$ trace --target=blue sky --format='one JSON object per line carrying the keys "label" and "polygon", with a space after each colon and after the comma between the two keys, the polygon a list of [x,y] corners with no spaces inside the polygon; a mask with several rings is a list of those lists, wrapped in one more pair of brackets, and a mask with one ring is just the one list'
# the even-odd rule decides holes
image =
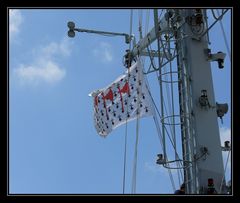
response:
{"label": "blue sky", "polygon": [[[71,9],[15,9],[10,11],[10,45],[9,49],[10,107],[10,135],[10,193],[52,193],[101,194],[122,193],[123,160],[124,138],[125,126],[116,129],[105,139],[96,134],[93,121],[93,105],[92,98],[87,96],[91,91],[105,87],[113,81],[120,75],[124,73],[125,69],[122,63],[122,58],[128,48],[123,37],[106,37],[92,34],[76,33],[76,38],[67,38],[67,21],[74,21],[77,27],[100,30],[129,33],[129,22],[130,10],[111,9],[107,10]],[[173,193],[167,171],[155,164],[156,156],[161,150],[154,123],[151,116],[140,120],[140,131],[138,157],[137,184],[137,193]],[[216,63],[211,63],[216,101],[223,103],[227,102],[231,109],[231,68],[229,58],[227,54],[224,69],[219,70]],[[128,150],[126,174],[126,193],[131,193],[132,170],[136,122],[132,121],[128,125]],[[219,23],[218,22],[210,32],[210,39],[212,52],[221,51],[227,53]],[[223,141],[230,138],[231,130],[231,116],[230,111],[224,118],[224,123],[219,122],[221,137]],[[230,12],[227,12],[223,20],[223,25],[225,29],[229,46],[231,33],[230,22]],[[138,41],[138,9],[133,11],[133,31]],[[158,90],[154,83],[153,74],[149,74],[148,79],[153,92]],[[153,25],[153,14],[150,10],[149,30]],[[146,10],[143,10],[143,31],[146,23]],[[209,24],[214,20],[209,12]],[[227,180],[229,180],[229,164],[227,174]],[[176,188],[178,184],[176,179]]]}

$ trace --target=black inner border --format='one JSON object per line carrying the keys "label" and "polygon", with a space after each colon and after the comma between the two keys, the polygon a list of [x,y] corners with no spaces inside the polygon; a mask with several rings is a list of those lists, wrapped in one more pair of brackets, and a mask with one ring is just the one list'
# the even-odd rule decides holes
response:
{"label": "black inner border", "polygon": [[[2,93],[4,92],[4,99],[1,99],[2,105],[2,109],[1,114],[3,118],[1,122],[2,126],[1,130],[3,131],[1,138],[1,165],[0,167],[1,171],[0,182],[1,186],[0,197],[0,202],[7,200],[13,202],[17,201],[32,202],[33,200],[38,202],[48,200],[62,202],[67,200],[76,201],[83,198],[97,200],[104,198],[117,198],[121,201],[130,200],[145,201],[149,199],[152,200],[156,199],[158,201],[162,199],[165,200],[175,200],[180,201],[189,199],[191,201],[196,199],[203,201],[207,198],[215,198],[209,201],[232,201],[238,199],[239,189],[238,184],[239,180],[237,160],[235,160],[233,168],[234,172],[233,189],[233,196],[215,196],[211,197],[207,196],[190,196],[188,197],[184,196],[144,195],[135,195],[131,196],[127,195],[81,195],[63,195],[57,194],[53,196],[51,195],[30,195],[26,194],[20,195],[9,195],[8,186],[9,179],[8,174],[8,131],[9,127],[8,118],[9,108],[8,104],[9,98],[8,91],[9,93],[8,82],[8,44],[7,8],[14,8],[74,8],[118,8],[137,8],[176,7],[233,7],[233,19],[232,23],[233,31],[232,48],[234,49],[233,59],[238,57],[238,44],[237,40],[239,35],[237,35],[237,29],[234,29],[234,25],[239,21],[239,12],[240,7],[237,0],[218,1],[214,0],[201,1],[179,0],[158,0],[157,2],[152,0],[144,1],[128,1],[124,3],[123,1],[116,2],[110,1],[112,2],[102,1],[90,2],[73,0],[63,1],[50,1],[4,0],[0,0],[0,6],[1,30],[0,34],[1,46],[1,58],[6,60],[1,60],[2,65],[0,78]],[[240,135],[236,134],[234,137],[234,132],[236,127],[240,121],[238,114],[237,114],[240,102],[240,96],[233,92],[238,89],[237,84],[237,60],[233,60],[232,65],[233,69],[232,80],[232,107],[231,111],[233,116],[232,125],[233,144],[235,157],[237,157],[237,153],[236,151],[240,142]]]}

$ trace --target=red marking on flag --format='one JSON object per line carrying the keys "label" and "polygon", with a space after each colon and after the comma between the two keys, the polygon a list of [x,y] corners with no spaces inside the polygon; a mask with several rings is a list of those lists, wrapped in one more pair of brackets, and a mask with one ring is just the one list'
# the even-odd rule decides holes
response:
{"label": "red marking on flag", "polygon": [[121,102],[122,106],[122,112],[124,112],[124,107],[123,103],[122,94],[126,93],[130,94],[130,91],[128,82],[126,82],[124,86],[123,86],[121,90],[119,86],[118,88],[120,95]]}
{"label": "red marking on flag", "polygon": [[111,89],[109,89],[109,92],[104,96],[103,97],[104,100],[111,100],[113,103],[113,93]]}
{"label": "red marking on flag", "polygon": [[109,90],[107,94],[105,96],[103,92],[101,94],[103,99],[104,105],[104,107],[106,111],[107,120],[109,118],[108,115],[107,109],[106,106],[106,100],[111,100],[113,103],[113,93],[111,89],[110,87]]}
{"label": "red marking on flag", "polygon": [[122,89],[119,91],[122,93],[126,93],[130,94],[129,86],[128,82],[126,82]]}
{"label": "red marking on flag", "polygon": [[95,96],[95,104],[94,102],[95,106],[98,106],[98,96],[99,95]]}
{"label": "red marking on flag", "polygon": [[98,101],[98,95],[96,95],[94,99],[94,106],[97,113],[98,111],[97,112]]}

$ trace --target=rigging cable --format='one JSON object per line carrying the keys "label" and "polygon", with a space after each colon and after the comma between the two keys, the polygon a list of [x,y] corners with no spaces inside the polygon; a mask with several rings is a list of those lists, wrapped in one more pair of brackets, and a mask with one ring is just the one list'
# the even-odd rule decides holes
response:
{"label": "rigging cable", "polygon": [[223,183],[226,171],[229,158],[231,150],[230,152],[229,150],[227,158],[224,169],[224,173],[221,181],[219,193],[221,194],[222,188]]}
{"label": "rigging cable", "polygon": [[[154,58],[152,58],[150,50],[151,51],[152,51],[151,45],[148,47],[147,45],[147,50],[149,54],[151,64],[154,70],[157,70],[159,69],[156,69],[156,67],[155,63]],[[167,112],[167,110],[166,105],[164,100],[163,100],[165,111],[166,109],[166,114]],[[157,75],[159,73],[157,72],[156,71],[157,78],[161,78]],[[172,133],[172,129],[170,128],[171,133]],[[163,61],[162,59],[162,61],[161,64]],[[170,112],[170,107],[169,110]],[[149,48],[150,46],[150,49]],[[160,86],[160,83],[159,84]]]}
{"label": "rigging cable", "polygon": [[161,9],[161,13],[159,15],[158,19],[159,21],[161,17],[164,12],[164,9]]}
{"label": "rigging cable", "polygon": [[[178,161],[180,161],[179,155],[178,155],[176,147],[176,142],[174,145],[174,141],[171,139],[176,140],[173,138],[175,137],[174,134],[175,134],[173,129],[171,127],[170,130],[172,137],[172,139],[170,137],[170,136],[166,127],[164,126],[165,129],[168,137],[172,145],[175,152],[175,156],[177,167],[178,168],[175,168],[180,170],[180,174],[179,176],[179,170],[178,173],[179,186],[180,184],[180,177],[181,175],[181,180],[183,180],[183,175],[181,169],[181,167],[182,163]],[[161,39],[162,47],[165,50],[168,45],[168,53],[171,55],[170,53],[171,47],[169,49],[169,44],[166,43],[164,48],[164,46],[163,42]],[[155,67],[154,63],[154,59],[153,59],[150,57],[152,68],[153,66],[154,70],[158,70]],[[161,66],[163,67],[169,62],[170,62],[170,66],[172,65],[171,62],[172,61],[174,57],[173,57],[169,59],[168,62]],[[150,47],[151,51],[152,49],[150,44],[148,48],[148,46],[147,45],[147,49],[150,56],[151,56],[149,48]],[[164,100],[163,98],[163,103],[165,111],[167,112],[167,110],[166,105]],[[168,99],[170,102],[169,95],[169,90],[167,87],[166,91],[167,91],[168,95]],[[158,111],[159,117],[161,121],[161,117],[159,112]],[[171,108],[169,105],[169,110],[171,113]],[[172,55],[175,55],[176,48],[174,50],[174,54]],[[163,62],[163,58],[165,57],[162,57],[161,63]],[[169,124],[170,122],[170,118],[168,118]],[[158,110],[155,104],[155,108],[157,109],[157,112]],[[157,73],[158,74],[156,71],[157,79],[158,77]],[[169,169],[171,167],[165,167]],[[171,42],[168,39],[169,43]],[[165,52],[165,56],[166,54],[166,50]],[[161,68],[160,66],[159,70]],[[172,73],[172,70],[170,70],[171,71]],[[171,67],[169,68],[171,69]],[[173,119],[174,120],[174,116]],[[172,122],[174,123],[176,122]],[[160,83],[159,84],[160,86]],[[168,92],[167,90],[168,89]],[[172,97],[173,99],[173,96]],[[174,110],[173,111],[174,113]]]}
{"label": "rigging cable", "polygon": [[[154,111],[155,115],[154,113],[153,117],[157,131],[158,136],[159,138],[160,144],[162,147],[163,150],[163,145],[161,132],[160,127],[158,121],[156,117],[156,112]],[[147,34],[148,30],[149,22],[150,10],[147,10],[146,17],[145,36]],[[172,185],[173,191],[175,191],[175,186],[173,178],[173,176],[170,169],[168,169],[168,172],[170,180]],[[147,46],[147,50],[149,55],[152,67],[155,69],[154,61],[154,57],[153,59],[150,53],[149,46]],[[148,83],[147,76],[146,78],[147,88],[153,102],[155,106],[156,109],[156,106],[152,97],[151,93],[149,89],[150,87]],[[146,59],[144,56],[143,64],[145,63],[145,59]],[[160,17],[161,15],[164,12],[161,12]]]}
{"label": "rigging cable", "polygon": [[[136,136],[135,147],[133,168],[132,181],[132,194],[135,194],[136,192],[137,175],[137,161],[138,147],[139,131],[139,114],[137,114],[136,131]],[[142,11],[139,15],[139,24],[140,40],[142,37]],[[147,24],[145,32],[148,28],[149,18],[149,13],[148,13],[146,22]],[[137,113],[139,110],[139,94],[138,96]],[[143,63],[144,65],[144,60]],[[138,75],[139,77],[139,74]]]}
{"label": "rigging cable", "polygon": [[139,22],[139,34],[141,40],[143,38],[142,33],[142,9],[140,9],[138,10]]}
{"label": "rigging cable", "polygon": [[[219,20],[220,18],[215,15],[214,9],[211,9],[212,14],[214,19],[217,20]],[[220,16],[218,10],[216,9],[218,13],[219,17]],[[223,16],[221,16],[221,19],[222,19]],[[222,13],[223,13],[223,12],[222,11]]]}
{"label": "rigging cable", "polygon": [[[154,69],[156,69],[154,64],[154,61],[151,56],[149,48],[150,47],[151,49],[151,45],[148,47],[147,45],[148,54],[149,52],[151,64]],[[175,150],[175,154],[179,157],[177,153],[176,148],[171,140],[167,131],[167,129],[165,129],[171,142],[171,143],[173,146]],[[161,36],[158,37],[160,38],[162,45],[163,50],[164,48],[164,53],[167,59],[167,55],[165,49],[163,41],[161,40]],[[169,172],[170,176],[170,178],[173,182],[172,178],[172,175],[169,167],[165,167],[169,170],[170,174]],[[158,52],[160,52],[160,46],[158,41]],[[161,61],[160,59],[160,63],[161,65],[163,61],[163,56]],[[163,101],[165,109],[166,109],[165,102]],[[175,189],[174,183],[174,181],[172,184]],[[169,59],[170,61],[174,58],[170,59],[168,57],[168,61]],[[157,109],[155,103],[154,104],[156,109]],[[159,115],[160,119],[161,119],[160,113]],[[159,67],[159,71],[161,68],[162,67]],[[167,46],[167,42],[165,45],[166,46]],[[156,119],[154,119],[155,121],[156,124]],[[159,83],[160,87],[161,89],[161,86]],[[163,145],[163,149],[165,148]],[[181,172],[181,176],[182,178],[182,174]],[[170,130],[172,131],[171,127]],[[157,58],[159,59],[161,58]],[[180,181],[180,178],[179,179]]]}
{"label": "rigging cable", "polygon": [[[161,36],[158,31],[159,29],[160,31],[160,27],[158,23],[158,10],[156,9],[154,9],[154,19],[155,29],[157,41],[158,58],[159,72],[159,78],[160,92],[161,102],[162,100],[161,109],[161,117],[162,115],[161,121],[164,117],[164,109],[163,102],[164,100],[163,95],[162,82],[162,78],[161,80],[162,75],[161,66],[164,59],[163,60],[163,56],[161,61],[160,49],[161,51],[160,43],[160,41],[163,47],[163,51],[165,55],[165,57],[169,60],[166,54],[163,41],[162,42]],[[165,127],[164,123],[162,123],[163,147],[163,155],[167,162],[166,146],[165,145]],[[168,163],[164,163],[167,165],[168,165]]]}
{"label": "rigging cable", "polygon": [[219,19],[223,19],[222,18],[228,10],[229,9],[227,9],[223,11],[221,15],[222,16],[218,16],[220,17],[214,21],[206,30],[207,31],[204,31],[200,37],[202,37],[208,32],[209,32],[210,29],[217,23]]}
{"label": "rigging cable", "polygon": [[[148,90],[152,101],[157,112],[160,119],[161,119],[161,115],[154,100],[149,90]],[[172,140],[166,127],[165,128],[166,132],[169,139],[174,149],[175,149],[174,146],[174,144]],[[179,154],[178,157],[179,159]]]}
{"label": "rigging cable", "polygon": [[[123,177],[123,195],[125,192],[125,185],[126,169],[126,164],[127,148],[127,136],[128,128],[127,130],[128,124],[128,119],[126,120],[125,129],[125,139],[124,154],[124,162]],[[130,15],[130,35],[129,35],[130,37],[129,50],[131,50],[131,45],[132,25],[133,11],[131,8]],[[128,82],[129,80],[129,68],[131,64],[131,60],[128,61],[127,67],[128,65]],[[127,99],[127,104],[128,102],[128,97]],[[129,51],[129,55],[130,55],[130,53]],[[130,57],[130,56],[129,57],[130,60]],[[128,108],[128,104],[127,107]],[[128,109],[126,110],[128,111]]]}
{"label": "rigging cable", "polygon": [[[148,31],[149,23],[150,10],[148,9],[146,12],[146,20],[145,31],[144,35],[146,36]],[[146,57],[144,57],[143,60],[143,68],[144,66]]]}
{"label": "rigging cable", "polygon": [[[157,119],[155,114],[153,117],[157,131],[158,135],[162,148],[163,148],[162,136],[158,120]],[[170,180],[172,185],[173,191],[177,190],[176,189],[172,173],[170,169],[168,168],[167,168]],[[167,156],[166,158],[166,162],[168,160]]]}
{"label": "rigging cable", "polygon": [[[137,99],[137,113],[136,130],[136,139],[135,143],[134,160],[133,168],[132,183],[132,194],[135,194],[136,193],[136,189],[137,173],[137,163],[138,147],[139,131],[140,119],[138,118],[140,118],[139,101],[140,100],[139,97],[140,94],[138,94]],[[137,77],[137,81],[139,81],[139,77],[140,71],[138,71]],[[137,89],[139,89],[139,84],[138,82]],[[140,60],[139,56],[138,55],[138,60]]]}
{"label": "rigging cable", "polygon": [[[154,113],[153,117],[157,131],[161,146],[162,146],[162,150],[164,148],[163,143],[163,139],[159,124],[159,122],[156,116],[156,112],[154,111],[155,115]],[[150,97],[157,112],[158,114],[160,120],[161,118],[161,116],[156,104],[151,93],[149,88],[150,88],[147,78],[146,76],[147,89],[149,93]],[[169,178],[170,178],[172,184],[173,190],[174,191],[176,190],[175,185],[173,178],[172,172],[171,171],[169,167],[164,167],[167,168],[169,174]],[[175,149],[174,146],[173,141],[172,141],[168,131],[165,126],[165,128],[166,132],[169,139],[174,149]],[[176,152],[178,159],[179,160],[180,160],[179,157],[178,153]],[[166,156],[166,161],[168,161],[167,154]],[[183,178],[181,175],[182,181],[183,179]],[[182,173],[180,174],[182,175]]]}
{"label": "rigging cable", "polygon": [[[134,160],[133,167],[132,184],[132,194],[135,194],[136,192],[137,176],[137,162],[138,148],[139,132],[139,127],[140,123],[139,116],[140,112],[139,111],[139,95],[138,93],[137,106],[137,112],[136,129],[136,139],[135,143]],[[143,12],[139,11],[139,29],[140,39],[142,39],[142,13]],[[137,81],[139,80],[139,73],[141,72],[138,72],[138,76]],[[139,84],[137,88],[138,90],[139,86]],[[138,56],[139,58],[139,55]],[[139,59],[140,61],[140,58]]]}
{"label": "rigging cable", "polygon": [[128,124],[127,126],[127,121],[126,119],[125,132],[125,139],[124,154],[124,165],[123,180],[123,195],[125,192],[125,178],[126,174],[125,176],[126,172],[126,162],[127,148],[127,130]]}
{"label": "rigging cable", "polygon": [[[136,187],[137,171],[137,161],[138,147],[139,131],[139,114],[137,115],[136,130],[136,138],[135,145],[134,160],[133,172],[132,183],[132,194],[135,194],[136,192]],[[139,109],[138,107],[137,112]]]}
{"label": "rigging cable", "polygon": [[[172,119],[173,135],[174,146],[175,152],[175,159],[177,160],[178,157],[177,152],[176,136],[175,121],[175,116],[174,118],[175,113],[174,102],[174,98],[173,81],[173,77],[172,73],[173,75],[172,66],[172,61],[171,59],[169,63],[170,67],[170,74],[171,88],[171,92],[172,102],[171,100],[172,108],[172,112],[171,112],[173,116]],[[181,185],[180,176],[180,174],[183,180],[183,178],[182,171],[177,170],[178,176],[179,186]],[[169,50],[168,51],[170,54],[171,57],[171,46],[170,37],[168,37],[168,46]],[[179,162],[176,162],[176,166],[179,167],[180,167],[180,166]],[[168,18],[168,31],[170,28],[169,23],[170,23]]]}
{"label": "rigging cable", "polygon": [[[159,124],[159,122],[156,116],[156,112],[154,110],[154,114],[153,117],[157,131],[157,132],[159,139],[162,149],[164,148],[163,145],[163,140],[161,130]],[[147,89],[151,98],[152,101],[156,110],[157,111],[160,118],[161,120],[161,117],[158,109],[157,108],[156,104],[153,98],[149,88],[150,88],[147,78],[146,76],[145,80],[146,78]],[[176,189],[171,170],[168,168],[167,168],[170,180],[172,185],[173,191],[177,190]],[[169,139],[170,139],[169,135],[167,132]],[[167,161],[167,157],[166,155],[166,159]]]}
{"label": "rigging cable", "polygon": [[[158,63],[159,67],[161,66],[161,62],[160,49],[160,43],[159,38],[160,38],[159,34],[158,30],[159,32],[160,26],[158,24],[158,10],[156,9],[154,9],[154,17],[155,31],[157,40],[158,54]],[[161,83],[160,85],[160,95],[162,102],[163,100],[163,94],[162,85]],[[165,136],[164,125],[162,125],[163,142],[165,145]],[[161,115],[163,119],[164,116],[164,109],[162,104],[161,106]],[[163,151],[163,156],[166,157],[166,149],[164,146]],[[161,76],[162,72],[161,74],[161,68],[159,68],[159,75]],[[162,83],[161,78],[160,78],[159,82]]]}
{"label": "rigging cable", "polygon": [[[139,130],[139,113],[140,115],[139,108],[139,95],[138,93],[137,100],[137,112],[136,129],[136,134],[135,147],[134,154],[133,165],[132,182],[132,188],[131,193],[134,194],[136,193],[136,189],[137,175],[137,160],[138,148]],[[143,12],[139,11],[139,28],[140,40],[142,37],[142,13]],[[137,81],[139,80],[139,76],[140,70],[137,75]],[[139,83],[137,86],[137,90],[139,87]],[[140,60],[139,55],[138,56],[138,60]]]}
{"label": "rigging cable", "polygon": [[[174,143],[175,155],[175,160],[177,160],[177,152],[176,137],[175,120],[175,116],[174,99],[173,86],[172,65],[172,61],[169,62],[170,72],[170,76],[171,86],[170,88],[171,90],[169,90],[169,86],[166,84],[167,93],[169,106],[169,112],[171,112],[172,118],[171,127],[172,125],[172,133],[173,137],[172,138]],[[180,178],[180,174],[178,169],[177,172],[179,184],[179,188],[181,184]],[[176,167],[180,167],[179,162],[176,162]],[[170,52],[170,41],[168,41],[169,47],[169,54]],[[171,91],[171,100],[170,102],[170,97],[169,92]],[[170,111],[170,107],[171,105],[172,109]],[[166,77],[168,76],[166,75],[165,75]],[[182,176],[182,173],[181,174]]]}
{"label": "rigging cable", "polygon": [[[227,49],[228,54],[230,62],[231,62],[231,54],[227,40],[226,35],[222,22],[222,18],[219,19],[221,29],[224,39],[225,45]],[[220,14],[218,10],[217,11],[217,12],[220,17]]]}

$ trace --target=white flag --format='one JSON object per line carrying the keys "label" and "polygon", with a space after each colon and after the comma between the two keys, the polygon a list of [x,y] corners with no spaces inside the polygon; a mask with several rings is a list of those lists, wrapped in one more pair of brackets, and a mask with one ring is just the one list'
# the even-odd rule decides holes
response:
{"label": "white flag", "polygon": [[142,117],[149,116],[153,114],[153,108],[152,101],[149,94],[144,78],[141,64],[139,59],[134,65],[132,65],[126,73],[118,78],[111,84],[105,88],[98,90],[94,91],[91,95],[94,101],[94,119],[95,127],[99,135],[106,137],[112,130],[128,121],[136,119],[138,117]]}

